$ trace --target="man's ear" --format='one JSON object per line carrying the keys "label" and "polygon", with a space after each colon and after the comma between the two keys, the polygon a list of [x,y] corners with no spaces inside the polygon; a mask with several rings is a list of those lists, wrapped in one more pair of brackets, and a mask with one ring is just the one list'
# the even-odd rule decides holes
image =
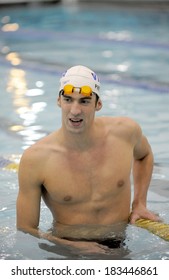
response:
{"label": "man's ear", "polygon": [[96,105],[96,111],[97,111],[101,110],[102,106],[102,102],[100,98],[99,98]]}
{"label": "man's ear", "polygon": [[57,100],[57,104],[60,108],[61,106],[61,96],[59,96]]}

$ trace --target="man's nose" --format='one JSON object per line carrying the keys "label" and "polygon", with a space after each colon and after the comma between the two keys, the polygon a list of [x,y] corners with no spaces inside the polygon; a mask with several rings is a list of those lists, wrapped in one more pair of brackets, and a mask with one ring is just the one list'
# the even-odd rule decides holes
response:
{"label": "man's nose", "polygon": [[74,116],[79,115],[81,112],[81,108],[80,104],[76,101],[75,100],[72,104],[71,109],[71,114]]}

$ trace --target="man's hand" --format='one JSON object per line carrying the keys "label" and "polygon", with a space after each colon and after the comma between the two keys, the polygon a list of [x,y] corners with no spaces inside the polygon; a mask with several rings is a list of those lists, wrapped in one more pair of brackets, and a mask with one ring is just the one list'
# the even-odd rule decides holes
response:
{"label": "man's hand", "polygon": [[158,215],[150,211],[143,205],[138,205],[134,207],[133,207],[130,217],[130,223],[133,224],[137,221],[135,220],[142,219],[148,219],[153,221],[160,222],[161,220]]}
{"label": "man's hand", "polygon": [[68,245],[70,246],[80,250],[83,253],[97,253],[106,254],[106,252],[107,246],[101,245],[96,242],[80,241],[72,241],[71,244]]}
{"label": "man's hand", "polygon": [[45,234],[41,235],[42,238],[47,237],[44,239],[46,239],[56,244],[59,244],[63,246],[66,246],[66,248],[72,248],[80,250],[83,253],[99,253],[106,254],[106,252],[107,246],[102,245],[96,242],[90,241],[74,241],[66,239],[59,238],[55,236],[51,236],[53,235],[50,233],[49,234]]}

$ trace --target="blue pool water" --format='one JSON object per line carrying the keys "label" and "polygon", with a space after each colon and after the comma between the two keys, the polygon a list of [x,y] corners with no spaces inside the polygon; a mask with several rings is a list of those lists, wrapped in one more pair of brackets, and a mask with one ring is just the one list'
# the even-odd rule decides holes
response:
{"label": "blue pool water", "polygon": [[[168,243],[156,236],[142,229],[129,225],[126,231],[126,246],[123,252],[119,250],[111,251],[104,255],[84,255],[35,238],[16,231],[15,224],[15,206],[18,187],[17,172],[3,169],[9,160],[18,164],[22,151],[50,132],[60,127],[60,111],[56,104],[60,74],[69,67],[78,64],[83,64],[93,69],[101,77],[103,108],[97,115],[125,115],[133,118],[140,123],[144,132],[147,136],[154,152],[155,162],[153,176],[148,196],[148,208],[160,214],[165,223],[169,223],[168,213],[169,209],[169,113],[168,109],[169,99],[169,11],[164,11],[139,9],[115,8],[111,6],[93,7],[78,5],[71,7],[59,5],[34,8],[30,7],[5,8],[0,10],[0,96],[1,100],[0,121],[0,195],[0,259],[100,259],[104,258],[113,259],[169,259]],[[45,230],[50,227],[52,217],[42,202],[41,228]]]}

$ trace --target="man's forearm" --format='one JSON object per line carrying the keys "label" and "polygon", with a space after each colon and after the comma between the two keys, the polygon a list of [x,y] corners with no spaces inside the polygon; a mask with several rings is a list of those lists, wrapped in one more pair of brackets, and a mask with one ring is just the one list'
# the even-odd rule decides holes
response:
{"label": "man's forearm", "polygon": [[96,242],[84,241],[73,241],[65,239],[60,238],[53,235],[52,236],[52,232],[42,232],[41,230],[32,228],[30,229],[23,229],[25,230],[18,229],[24,232],[32,235],[38,238],[44,239],[56,244],[59,244],[63,246],[66,246],[66,248],[69,248],[74,251],[75,249],[79,251],[80,250],[86,252],[93,253],[105,253],[104,249],[104,245],[101,245]]}
{"label": "man's forearm", "polygon": [[153,154],[150,152],[147,156],[140,160],[134,160],[133,166],[133,170],[134,188],[134,192],[133,207],[136,205],[141,203],[142,204],[146,207],[147,193],[150,183],[151,179],[153,170],[153,165],[154,161],[153,158]]}
{"label": "man's forearm", "polygon": [[53,235],[52,236],[52,232],[44,232],[37,228],[38,229],[34,228],[25,228],[21,229],[19,228],[17,229],[23,232],[31,235],[37,238],[44,239],[56,244],[59,243],[63,245],[71,245],[72,243],[72,242],[68,240],[62,239]]}

